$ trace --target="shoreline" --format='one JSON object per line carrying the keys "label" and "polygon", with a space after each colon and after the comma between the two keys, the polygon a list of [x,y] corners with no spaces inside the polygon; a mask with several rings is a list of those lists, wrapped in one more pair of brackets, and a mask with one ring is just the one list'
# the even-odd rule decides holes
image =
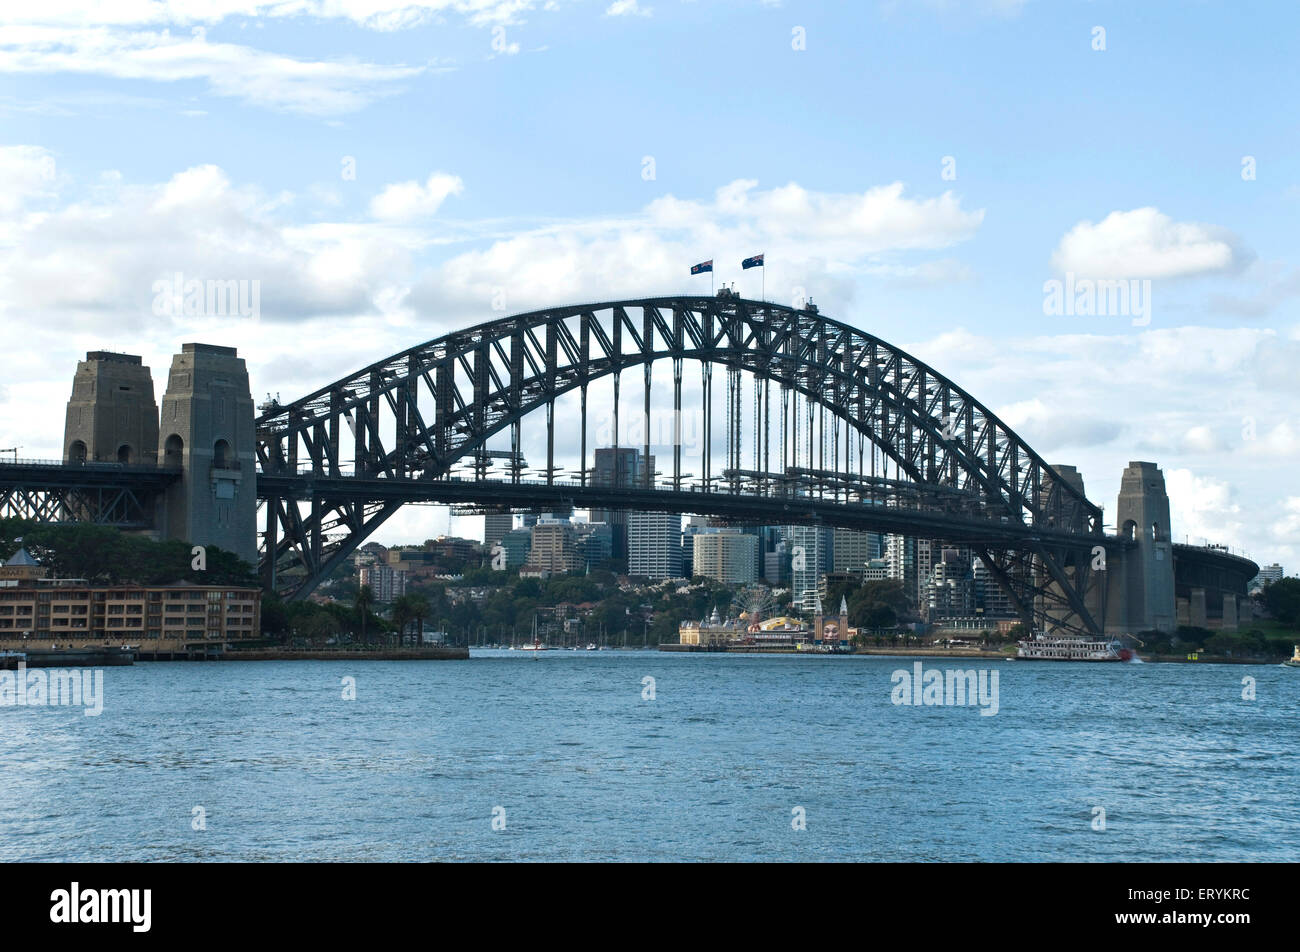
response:
{"label": "shoreline", "polygon": [[[925,648],[859,648],[849,652],[826,652],[788,648],[736,649],[712,651],[697,648],[693,646],[661,645],[658,650],[675,653],[696,654],[790,655],[814,657],[879,656],[907,658],[956,658],[1041,663],[1045,659],[1022,659],[1010,652],[990,649],[929,647]],[[1138,662],[1156,664],[1208,664],[1273,666],[1282,665],[1280,660],[1201,656],[1194,659],[1178,655],[1155,655],[1143,656],[1138,654]],[[1081,663],[1126,663],[1117,662],[1076,662]]]}
{"label": "shoreline", "polygon": [[[198,656],[192,659],[198,661],[293,661],[301,660],[326,661],[356,660],[371,661],[467,660],[471,657],[468,648],[438,646],[434,647],[395,649],[384,649],[369,651],[316,649],[300,650],[270,649],[225,652],[207,657]],[[146,661],[158,659],[137,659]]]}

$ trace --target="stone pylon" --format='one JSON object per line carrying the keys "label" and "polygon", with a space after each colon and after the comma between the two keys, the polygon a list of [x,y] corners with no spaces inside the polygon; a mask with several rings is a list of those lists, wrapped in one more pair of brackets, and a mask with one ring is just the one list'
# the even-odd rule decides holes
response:
{"label": "stone pylon", "polygon": [[66,406],[63,458],[65,462],[114,462],[154,465],[158,446],[158,412],[150,370],[138,356],[93,350],[77,365],[71,396]]}
{"label": "stone pylon", "polygon": [[256,437],[254,427],[254,408],[246,366],[234,348],[186,342],[172,360],[158,431],[163,446],[159,463],[181,469],[181,479],[168,488],[159,521],[166,537],[182,539],[196,545],[214,545],[235,553],[255,566],[257,562],[256,523]]}

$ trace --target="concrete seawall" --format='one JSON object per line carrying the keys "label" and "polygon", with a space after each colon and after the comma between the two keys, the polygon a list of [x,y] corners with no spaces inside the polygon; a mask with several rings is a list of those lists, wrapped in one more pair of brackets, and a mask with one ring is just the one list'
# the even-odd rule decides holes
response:
{"label": "concrete seawall", "polygon": [[329,661],[376,661],[464,660],[469,658],[468,648],[458,647],[427,647],[370,651],[326,650],[260,650],[232,651],[195,660],[236,661],[294,661],[298,660]]}

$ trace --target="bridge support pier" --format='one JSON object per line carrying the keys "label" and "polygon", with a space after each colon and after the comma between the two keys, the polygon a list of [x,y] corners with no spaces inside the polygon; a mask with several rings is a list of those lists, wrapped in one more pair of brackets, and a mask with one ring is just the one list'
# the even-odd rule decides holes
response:
{"label": "bridge support pier", "polygon": [[[1163,475],[1155,463],[1147,462],[1130,462],[1122,477],[1116,515],[1120,548],[1108,565],[1108,607],[1106,629],[1108,633],[1123,634],[1154,630],[1171,631],[1177,626],[1173,549],[1170,531],[1170,508]],[[1203,601],[1200,617],[1204,619]]]}
{"label": "bridge support pier", "polygon": [[187,342],[172,360],[159,428],[165,458],[179,462],[183,476],[167,490],[160,507],[160,524],[165,524],[167,536],[198,545],[213,545],[232,552],[254,566],[258,561],[257,543],[256,436],[254,430],[254,410],[245,363],[233,348]]}

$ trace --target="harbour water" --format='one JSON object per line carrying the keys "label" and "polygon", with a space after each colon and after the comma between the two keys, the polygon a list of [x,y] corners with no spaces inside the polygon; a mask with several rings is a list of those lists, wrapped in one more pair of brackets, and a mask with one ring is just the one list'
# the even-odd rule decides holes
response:
{"label": "harbour water", "polygon": [[[1300,676],[1276,666],[1019,663],[924,659],[925,668],[997,670],[998,712],[984,717],[976,706],[911,706],[892,703],[893,671],[911,671],[915,658],[476,650],[469,662],[348,662],[151,663],[105,670],[103,712],[93,717],[74,707],[0,706],[0,860],[608,860],[1171,861],[1300,860],[1295,801],[1300,779],[1294,728],[1300,711]],[[1254,679],[1254,700],[1243,699],[1243,678]],[[345,700],[347,678],[355,679],[355,700]]]}

